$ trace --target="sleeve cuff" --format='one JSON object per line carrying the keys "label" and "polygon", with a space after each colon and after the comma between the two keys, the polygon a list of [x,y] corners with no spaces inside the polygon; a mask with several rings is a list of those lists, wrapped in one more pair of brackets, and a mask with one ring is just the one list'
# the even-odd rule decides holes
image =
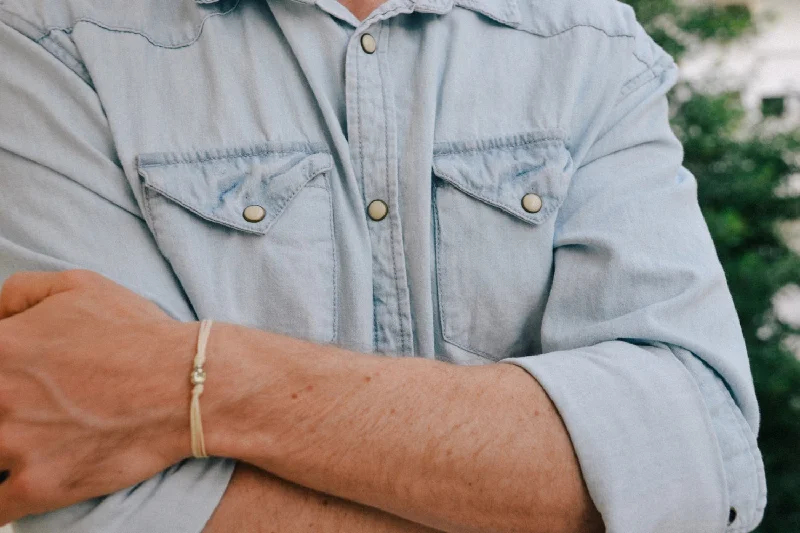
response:
{"label": "sleeve cuff", "polygon": [[519,358],[504,359],[500,362],[517,364],[532,375],[546,391],[558,410],[570,435],[588,490],[605,523],[607,533],[672,533],[676,531],[725,531],[729,513],[725,474],[719,448],[709,415],[698,387],[683,364],[666,348],[636,345],[620,341],[609,341],[590,347]]}
{"label": "sleeve cuff", "polygon": [[727,533],[742,533],[754,530],[762,520],[765,511],[767,489],[762,455],[758,448],[755,430],[748,422],[720,376],[707,364],[689,351],[678,348],[672,348],[673,353],[686,367],[697,384],[709,413],[719,446],[726,478],[730,507]]}

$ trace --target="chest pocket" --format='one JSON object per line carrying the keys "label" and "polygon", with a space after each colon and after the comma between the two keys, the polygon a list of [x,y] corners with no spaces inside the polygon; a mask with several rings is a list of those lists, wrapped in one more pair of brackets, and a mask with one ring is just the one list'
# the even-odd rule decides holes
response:
{"label": "chest pocket", "polygon": [[144,212],[159,247],[171,265],[199,317],[208,317],[321,342],[333,342],[336,331],[336,270],[330,185],[332,158],[321,146],[290,143],[249,150],[238,150],[196,154],[145,154],[138,157],[138,172],[143,181]]}
{"label": "chest pocket", "polygon": [[552,276],[554,216],[566,196],[572,165],[571,157],[560,134],[551,131],[499,139],[462,143],[436,143],[433,158],[436,265],[439,307],[442,336],[447,343],[492,360],[541,352],[540,328]]}

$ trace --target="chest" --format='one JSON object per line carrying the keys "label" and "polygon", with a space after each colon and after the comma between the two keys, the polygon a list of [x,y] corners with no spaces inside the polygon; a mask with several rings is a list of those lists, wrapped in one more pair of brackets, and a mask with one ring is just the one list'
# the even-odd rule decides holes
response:
{"label": "chest", "polygon": [[461,362],[494,360],[504,356],[535,352],[553,267],[552,245],[558,209],[566,197],[573,168],[570,139],[592,106],[576,108],[575,103],[592,92],[580,70],[588,59],[566,57],[582,37],[545,39],[488,22],[475,12],[462,10],[443,17],[426,13],[402,13],[355,28],[324,12],[310,18],[310,6],[294,2],[245,3],[234,12],[207,19],[194,40],[170,46],[137,36],[87,27],[84,40],[101,39],[83,53],[112,126],[119,154],[147,223],[198,314],[319,341],[384,352],[430,354]]}

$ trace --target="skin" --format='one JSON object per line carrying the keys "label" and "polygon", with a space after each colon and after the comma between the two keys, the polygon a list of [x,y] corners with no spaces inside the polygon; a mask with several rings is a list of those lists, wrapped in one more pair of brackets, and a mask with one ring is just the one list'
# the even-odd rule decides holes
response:
{"label": "skin", "polygon": [[[419,525],[446,532],[602,532],[601,520],[589,497],[567,432],[555,408],[537,382],[517,366],[502,364],[466,368],[430,360],[359,354],[231,324],[214,323],[208,347],[206,369],[208,378],[202,404],[208,454],[234,458],[273,475],[260,477],[251,470],[240,469],[207,531],[231,530],[226,516],[251,531],[271,531],[279,516],[295,525],[279,531],[293,531],[306,527],[289,508],[274,502],[286,499],[303,508],[307,521],[327,525],[330,530],[376,530],[367,524],[378,520],[387,531],[421,531]],[[189,375],[199,324],[174,321],[149,301],[93,272],[77,270],[58,273],[18,273],[7,279],[0,292],[0,468],[12,474],[0,487],[0,524],[34,513],[41,513],[129,487],[190,455],[188,417]],[[325,506],[312,491],[335,496]]]}
{"label": "skin", "polygon": [[[201,400],[208,454],[238,459],[232,481],[204,532],[316,532],[602,532],[604,526],[585,486],[566,428],[542,387],[521,369],[503,364],[466,368],[428,360],[363,355],[229,324],[215,323],[208,350],[206,390]],[[197,324],[175,322],[149,301],[95,273],[77,270],[58,273],[18,273],[8,279],[0,292],[0,469],[11,473],[0,485],[0,525],[32,513],[45,512],[129,487],[190,456],[188,419],[189,373],[197,335]],[[382,0],[340,0],[360,20],[369,15]]]}
{"label": "skin", "polygon": [[382,4],[384,0],[339,0],[339,3],[350,10],[353,15],[360,20],[364,20],[369,14]]}

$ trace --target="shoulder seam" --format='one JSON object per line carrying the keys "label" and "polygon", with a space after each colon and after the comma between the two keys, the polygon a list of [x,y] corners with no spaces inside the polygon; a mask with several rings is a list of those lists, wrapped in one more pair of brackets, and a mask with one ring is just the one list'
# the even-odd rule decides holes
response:
{"label": "shoulder seam", "polygon": [[161,48],[172,49],[184,48],[193,44],[201,37],[205,24],[209,18],[216,16],[221,16],[226,15],[234,11],[238,6],[241,0],[231,0],[232,4],[227,9],[210,13],[201,19],[194,31],[194,35],[186,40],[178,42],[161,42],[141,30],[129,27],[121,26],[115,26],[102,22],[91,17],[81,17],[71,21],[70,25],[66,26],[49,26],[42,28],[33,25],[23,19],[16,14],[2,7],[5,0],[0,0],[0,8],[10,15],[24,21],[32,27],[36,27],[41,34],[39,40],[48,37],[52,32],[59,31],[70,34],[79,23],[88,23],[105,30],[118,33],[125,33],[137,35],[143,38],[153,45]]}

